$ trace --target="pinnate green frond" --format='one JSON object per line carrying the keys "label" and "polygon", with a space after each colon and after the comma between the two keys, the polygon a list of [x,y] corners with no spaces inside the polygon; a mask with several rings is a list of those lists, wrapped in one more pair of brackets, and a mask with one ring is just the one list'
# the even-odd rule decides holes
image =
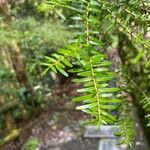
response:
{"label": "pinnate green frond", "polygon": [[[116,120],[115,116],[111,115],[111,111],[117,109],[118,105],[121,101],[120,99],[113,98],[114,93],[118,92],[119,90],[118,88],[114,87],[109,87],[108,81],[112,80],[114,77],[114,73],[110,72],[108,66],[101,66],[101,62],[103,64],[105,63],[110,65],[109,60],[108,63],[106,59],[106,55],[99,53],[99,55],[94,55],[90,57],[86,56],[83,58],[86,64],[86,66],[84,66],[84,70],[79,70],[78,74],[77,72],[78,78],[74,79],[73,78],[73,82],[82,83],[83,87],[82,88],[77,90],[79,93],[85,94],[82,96],[80,96],[73,99],[73,101],[77,102],[81,102],[84,104],[82,105],[77,107],[77,109],[92,115],[93,116],[92,123],[93,121],[95,125],[107,124],[111,124],[115,122]],[[107,98],[102,94],[112,94],[112,97],[109,97],[109,99],[105,99]]]}
{"label": "pinnate green frond", "polygon": [[65,70],[65,67],[72,67],[72,65],[67,59],[66,57],[65,59],[65,56],[58,54],[55,53],[51,56],[53,57],[50,57],[46,56],[45,58],[46,64],[45,62],[40,64],[42,64],[42,65],[47,67],[43,73],[41,74],[44,75],[50,70],[55,73],[59,72],[66,76],[68,76],[68,74]]}
{"label": "pinnate green frond", "polygon": [[[75,16],[72,16],[73,23],[69,27],[72,31],[76,31],[73,38],[68,42],[71,43],[59,50],[50,57],[45,57],[45,62],[41,64],[47,67],[43,74],[50,70],[55,73],[59,72],[68,77],[68,71],[77,75],[72,81],[83,86],[77,90],[80,96],[73,98],[73,101],[80,104],[77,108],[77,110],[82,110],[82,111],[91,115],[92,119],[85,122],[87,124],[97,125],[98,126],[102,124],[113,124],[117,123],[119,127],[118,135],[122,137],[120,144],[124,143],[130,146],[133,142],[134,138],[134,126],[130,112],[128,102],[122,100],[116,96],[120,89],[110,84],[110,81],[115,80],[116,75],[110,70],[112,62],[108,60],[106,50],[110,43],[106,39],[105,41],[105,36],[109,35],[110,38],[112,34],[116,34],[116,32],[123,33],[137,50],[135,56],[132,61],[132,63],[138,63],[141,59],[145,59],[145,68],[149,70],[150,64],[149,55],[150,45],[150,40],[145,38],[145,28],[147,31],[149,24],[149,15],[141,10],[141,6],[143,2],[145,6],[145,2],[129,0],[128,2],[116,0],[112,1],[100,0],[73,0],[75,1],[67,0],[46,0],[45,9],[52,9],[57,10],[57,8],[66,8],[75,11]],[[141,102],[146,113],[146,118],[148,121],[148,126],[150,126],[150,107],[149,98],[144,98]],[[119,115],[113,115],[118,113],[118,107],[120,108]]]}
{"label": "pinnate green frond", "polygon": [[150,97],[145,96],[145,98],[139,102],[142,104],[144,111],[145,109],[146,116],[145,116],[148,123],[147,124],[148,128],[150,125]]}
{"label": "pinnate green frond", "polygon": [[117,136],[121,136],[121,141],[120,139],[119,144],[125,144],[129,147],[131,147],[133,145],[135,136],[135,127],[134,120],[132,118],[132,114],[130,105],[128,103],[130,102],[123,101],[121,106],[119,110],[119,119],[117,125],[119,126],[119,130],[114,134]]}

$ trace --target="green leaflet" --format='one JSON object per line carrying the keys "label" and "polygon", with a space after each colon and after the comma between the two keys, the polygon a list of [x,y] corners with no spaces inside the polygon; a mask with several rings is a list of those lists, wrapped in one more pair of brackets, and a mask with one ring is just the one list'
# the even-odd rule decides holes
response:
{"label": "green leaflet", "polygon": [[101,103],[100,107],[103,109],[114,110],[118,107],[117,106],[111,105],[106,104],[108,105],[102,105]]}
{"label": "green leaflet", "polygon": [[77,110],[79,110],[91,108],[97,106],[97,103],[91,103],[93,104],[89,104],[76,107]]}
{"label": "green leaflet", "polygon": [[90,82],[84,83],[84,87],[89,87],[94,86],[94,84],[91,80]]}
{"label": "green leaflet", "polygon": [[89,109],[82,109],[82,111],[91,115],[92,116],[97,117],[97,113],[92,110],[92,111]]}
{"label": "green leaflet", "polygon": [[68,27],[72,28],[76,28],[79,29],[83,27],[80,25],[71,25]]}
{"label": "green leaflet", "polygon": [[102,61],[106,56],[107,55],[101,54],[97,55],[95,55],[91,57],[91,62],[94,66],[95,62],[96,64]]}
{"label": "green leaflet", "polygon": [[110,81],[112,78],[113,80],[113,77],[109,77],[105,76],[107,77],[101,77],[96,80],[100,82],[103,81],[103,82]]}
{"label": "green leaflet", "polygon": [[69,75],[57,64],[56,63],[56,67],[58,70],[60,72],[64,75],[68,77]]}
{"label": "green leaflet", "polygon": [[55,65],[56,65],[56,69],[58,65],[59,68],[63,68],[64,70],[65,66],[63,64],[58,61]]}
{"label": "green leaflet", "polygon": [[63,55],[70,55],[71,53],[71,51],[67,49],[64,48],[64,49],[57,50],[59,51],[57,52]]}
{"label": "green leaflet", "polygon": [[144,55],[144,49],[140,49],[142,50],[139,50],[139,52],[137,56],[135,56],[137,57],[133,59],[133,63],[135,63],[139,62],[139,61]]}
{"label": "green leaflet", "polygon": [[150,67],[150,61],[148,61],[145,66],[146,68]]}
{"label": "green leaflet", "polygon": [[102,83],[104,84],[98,84],[97,86],[99,89],[104,88],[105,88],[109,85],[106,83]]}
{"label": "green leaflet", "polygon": [[119,99],[101,99],[101,103],[120,103],[123,102]]}
{"label": "green leaflet", "polygon": [[[86,120],[84,121],[84,125],[96,125],[97,126],[98,119],[92,119],[90,120]],[[83,110],[83,112],[88,113],[88,112]]]}
{"label": "green leaflet", "polygon": [[107,28],[106,30],[107,32],[111,32],[112,30],[115,26],[112,22]]}
{"label": "green leaflet", "polygon": [[73,79],[72,81],[77,83],[88,82],[92,80],[92,78],[90,77],[85,77],[87,78],[83,78]]}
{"label": "green leaflet", "polygon": [[56,10],[56,13],[64,20],[66,20],[66,18],[60,11]]}
{"label": "green leaflet", "polygon": [[99,64],[100,67],[104,66],[108,66],[112,65],[112,62],[108,61],[104,61]]}
{"label": "green leaflet", "polygon": [[90,42],[91,45],[96,45],[103,46],[103,42],[99,39],[93,37],[91,41]]}
{"label": "green leaflet", "polygon": [[62,60],[62,61],[66,66],[71,67],[73,66],[70,62],[65,59]]}
{"label": "green leaflet", "polygon": [[94,98],[87,99],[82,102],[84,103],[88,104],[86,103],[92,103],[97,101],[97,100],[94,96]]}
{"label": "green leaflet", "polygon": [[45,69],[43,73],[41,75],[43,76],[49,71],[50,67],[49,65],[49,67]]}
{"label": "green leaflet", "polygon": [[100,94],[102,98],[109,98],[113,97],[113,93],[104,93],[102,94],[103,93]]}
{"label": "green leaflet", "polygon": [[98,78],[106,77],[110,77],[111,79],[110,80],[114,78],[114,73],[106,71],[103,71],[102,69],[101,73],[98,69],[98,71],[96,70],[97,71],[93,70],[95,71],[95,76],[98,80]]}
{"label": "green leaflet", "polygon": [[75,16],[70,18],[74,19],[72,20],[76,20],[78,21],[81,20],[79,21],[84,20],[79,16]]}
{"label": "green leaflet", "polygon": [[108,124],[113,124],[115,122],[107,117],[103,116],[101,116],[101,118],[104,122],[105,120],[105,124],[110,123]]}
{"label": "green leaflet", "polygon": [[76,74],[79,76],[89,76],[90,72],[91,71],[85,71],[80,73]]}
{"label": "green leaflet", "polygon": [[105,72],[109,71],[109,68],[96,68],[95,70],[98,72]]}
{"label": "green leaflet", "polygon": [[94,23],[93,22],[96,24],[100,24],[100,21],[96,18],[94,16],[90,16],[90,18],[89,16],[90,22]]}
{"label": "green leaflet", "polygon": [[57,73],[57,71],[53,65],[50,65],[51,70],[55,73]]}
{"label": "green leaflet", "polygon": [[[88,82],[84,84],[84,87],[89,87],[94,86],[94,83],[92,82]],[[98,88],[107,87],[109,85],[106,83],[102,83],[104,84],[98,84],[97,88],[98,86]]]}
{"label": "green leaflet", "polygon": [[88,95],[81,96],[73,98],[72,100],[75,102],[82,101],[88,99],[90,99],[92,96],[92,94],[88,94]]}
{"label": "green leaflet", "polygon": [[62,59],[65,58],[61,55],[55,53],[51,55],[58,59]]}
{"label": "green leaflet", "polygon": [[103,110],[101,110],[101,114],[115,122],[116,121],[116,117],[115,117],[109,113]]}
{"label": "green leaflet", "polygon": [[50,66],[50,64],[48,63],[41,63],[41,65],[46,66]]}
{"label": "green leaflet", "polygon": [[79,58],[79,62],[85,67],[86,67],[86,64],[84,60],[80,60]]}
{"label": "green leaflet", "polygon": [[83,70],[83,68],[75,68],[67,70],[72,73],[76,73],[84,71]]}
{"label": "green leaflet", "polygon": [[90,41],[90,44],[93,45],[98,45],[100,44],[94,41]]}
{"label": "green leaflet", "polygon": [[117,88],[103,88],[99,89],[100,94],[101,93],[104,93],[111,92],[109,93],[113,92],[117,92],[121,89]]}
{"label": "green leaflet", "polygon": [[90,88],[86,88],[78,89],[77,92],[82,93],[87,92],[91,93],[96,89],[93,87],[88,87]]}
{"label": "green leaflet", "polygon": [[50,57],[46,56],[44,57],[46,58],[48,62],[55,62],[56,60]]}

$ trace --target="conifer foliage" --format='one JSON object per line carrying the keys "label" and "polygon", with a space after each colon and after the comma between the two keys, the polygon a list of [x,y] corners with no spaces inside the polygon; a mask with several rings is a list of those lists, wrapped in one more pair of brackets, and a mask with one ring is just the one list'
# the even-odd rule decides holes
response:
{"label": "conifer foliage", "polygon": [[[126,101],[121,98],[119,93],[124,89],[114,86],[109,83],[117,77],[116,73],[111,70],[112,62],[108,58],[107,49],[111,48],[109,38],[112,34],[116,34],[120,32],[124,33],[138,50],[139,52],[136,57],[133,58],[133,63],[138,63],[142,58],[145,60],[147,69],[150,66],[148,54],[149,52],[149,40],[145,40],[145,32],[147,32],[147,29],[150,22],[149,20],[147,11],[145,9],[148,7],[146,2],[139,0],[127,0],[129,1],[119,0],[110,1],[102,0],[73,0],[48,0],[42,5],[41,9],[46,10],[52,9],[56,10],[61,7],[66,9],[70,9],[75,12],[76,16],[71,17],[74,23],[69,27],[75,30],[74,37],[65,47],[59,50],[50,57],[45,56],[45,60],[42,64],[48,68],[42,73],[44,74],[50,70],[55,73],[59,72],[68,77],[68,72],[76,73],[77,77],[72,81],[77,83],[81,83],[82,88],[77,90],[81,95],[72,100],[83,105],[77,107],[77,109],[89,114],[93,117],[91,120],[86,121],[86,123],[95,125],[99,126],[103,124],[118,124],[120,127],[120,131],[117,133],[124,138],[120,141],[129,145],[133,144],[133,137],[134,127],[130,114],[128,116],[128,106]],[[149,103],[149,99],[144,99],[141,103],[145,105],[143,106],[147,113],[149,113],[147,106],[147,100]],[[147,118],[150,119],[149,114],[147,114]],[[117,111],[120,106],[123,108]],[[113,115],[118,114],[120,115]]]}

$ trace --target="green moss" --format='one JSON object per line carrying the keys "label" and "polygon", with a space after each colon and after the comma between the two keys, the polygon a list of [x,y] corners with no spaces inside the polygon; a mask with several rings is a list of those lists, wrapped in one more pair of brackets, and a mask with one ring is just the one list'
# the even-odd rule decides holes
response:
{"label": "green moss", "polygon": [[27,140],[27,142],[23,145],[22,150],[34,150],[38,147],[39,143],[39,140],[35,137],[31,137],[31,138]]}

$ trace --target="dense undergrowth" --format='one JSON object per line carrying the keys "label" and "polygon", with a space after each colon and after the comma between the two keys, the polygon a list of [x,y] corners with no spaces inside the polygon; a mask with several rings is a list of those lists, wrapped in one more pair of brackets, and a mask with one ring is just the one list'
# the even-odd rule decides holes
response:
{"label": "dense undergrowth", "polygon": [[[49,55],[56,50],[61,47],[65,45],[68,40],[71,36],[71,31],[67,30],[65,26],[57,19],[52,19],[46,18],[44,19],[42,14],[35,13],[36,7],[34,2],[30,1],[23,3],[16,2],[5,3],[0,3],[4,7],[1,8],[0,25],[0,48],[1,52],[0,59],[0,99],[0,145],[4,144],[13,139],[20,134],[20,129],[17,130],[18,124],[21,120],[26,120],[33,116],[37,111],[46,107],[47,103],[45,96],[50,90],[52,87],[55,80],[51,78],[51,74],[47,74],[44,79],[41,75],[43,71],[41,64],[42,60],[45,55]],[[5,21],[7,15],[9,15],[9,20]],[[3,9],[7,9],[4,12]],[[9,7],[7,5],[10,5],[10,10]]]}

